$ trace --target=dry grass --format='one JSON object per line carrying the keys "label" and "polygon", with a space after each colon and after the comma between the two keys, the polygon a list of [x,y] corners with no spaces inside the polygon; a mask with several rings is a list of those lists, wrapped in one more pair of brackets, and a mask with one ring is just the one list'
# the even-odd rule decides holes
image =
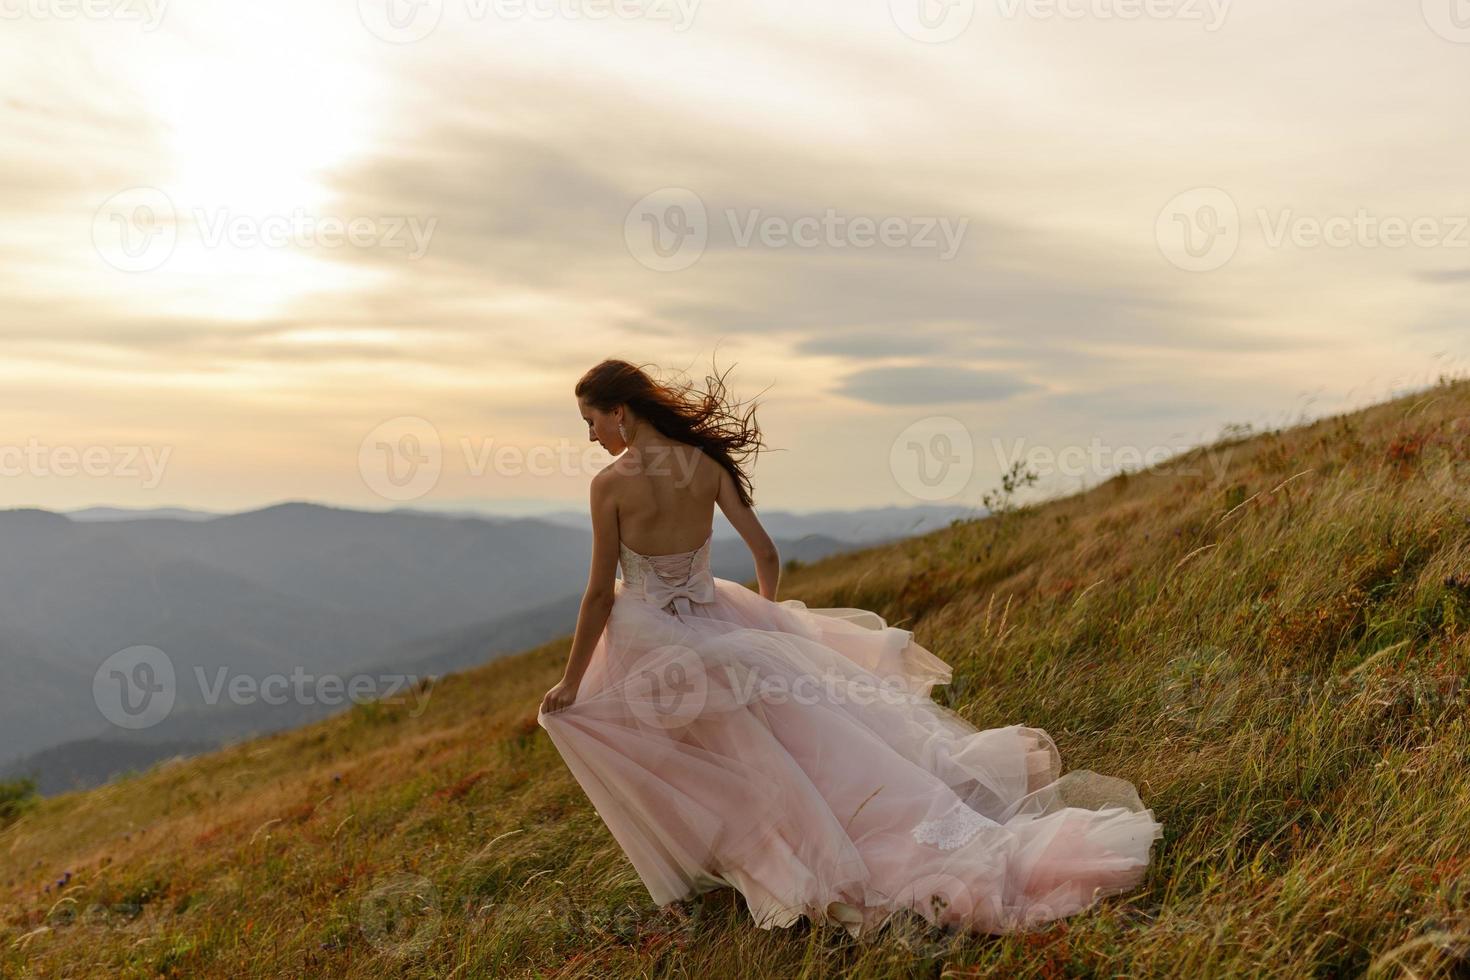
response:
{"label": "dry grass", "polygon": [[0,832],[0,977],[972,976],[1465,975],[1470,968],[1470,755],[1465,681],[1470,649],[1470,382],[1446,380],[1432,390],[1310,425],[1223,442],[1078,495],[788,572],[782,596],[878,611],[956,666],[955,682],[935,694],[981,728],[1025,721],[1053,733],[1068,768],[1086,767],[1132,779],[1167,830],[1143,887],[1038,933],[1000,938],[949,936],[903,922],[863,944],[827,928],[758,931],[729,890],[658,910],[533,719],[539,697],[561,672],[567,640],[439,681],[419,718],[400,705],[362,705],[329,720],[124,779],[104,788],[46,799]]}

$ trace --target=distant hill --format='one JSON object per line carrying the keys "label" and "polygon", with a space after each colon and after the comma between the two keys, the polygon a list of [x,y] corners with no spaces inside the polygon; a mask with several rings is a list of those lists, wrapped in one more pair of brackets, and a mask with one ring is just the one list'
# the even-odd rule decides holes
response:
{"label": "distant hill", "polygon": [[90,507],[64,512],[65,516],[74,521],[83,522],[131,520],[148,519],[165,519],[199,521],[216,519],[221,514],[179,507],[163,508],[144,508]]}
{"label": "distant hill", "polygon": [[[531,519],[487,520],[418,513],[357,511],[292,501],[255,511],[197,520],[150,515],[87,521],[34,509],[0,511],[0,648],[10,666],[8,683],[0,686],[0,774],[39,771],[45,792],[76,785],[44,772],[34,753],[46,751],[50,760],[78,757],[60,768],[69,774],[103,770],[79,760],[100,743],[126,745],[138,759],[178,743],[211,745],[305,723],[335,710],[325,705],[207,704],[194,671],[213,679],[222,667],[234,674],[360,674],[397,663],[421,672],[462,667],[548,640],[573,628],[591,544],[589,531]],[[93,699],[92,679],[100,664],[116,651],[139,645],[158,647],[176,668],[178,701],[167,721],[140,731],[120,730],[105,720]],[[809,562],[861,544],[814,534],[787,541],[776,535],[784,559]],[[726,539],[713,546],[716,574],[742,581],[754,577],[754,567],[742,542]]]}
{"label": "distant hill", "polygon": [[[829,510],[806,512],[760,511],[762,524],[773,537],[792,540],[811,535],[864,545],[923,534],[946,526],[954,520],[982,518],[986,512],[983,507],[927,504],[908,507],[883,507],[854,510]],[[590,518],[585,512],[565,511],[539,515],[537,519],[590,531]],[[721,513],[716,512],[713,537],[738,540],[738,535]]]}

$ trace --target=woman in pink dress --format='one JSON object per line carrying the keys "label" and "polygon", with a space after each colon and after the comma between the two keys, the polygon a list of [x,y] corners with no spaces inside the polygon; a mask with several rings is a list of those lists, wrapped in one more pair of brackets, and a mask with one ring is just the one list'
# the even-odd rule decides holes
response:
{"label": "woman in pink dress", "polygon": [[[574,388],[590,437],[620,457],[593,478],[590,492],[593,538],[589,580],[564,676],[544,697],[537,718],[659,906],[728,885],[741,892],[757,926],[791,926],[804,916],[863,936],[902,910],[914,911],[937,925],[991,934],[1023,929],[1075,914],[1103,896],[1134,889],[1146,872],[1151,844],[1163,831],[1129,782],[1079,769],[1062,775],[1057,747],[1045,731],[1019,724],[981,731],[929,698],[933,686],[951,681],[951,667],[874,612],[853,608],[810,608],[798,599],[775,600],[780,568],[777,550],[753,511],[750,481],[741,463],[762,445],[752,409],[740,417],[724,402],[722,378],[713,376],[707,393],[661,383],[626,361],[606,360],[588,371]],[[714,506],[718,506],[755,556],[759,594],[709,571]]]}

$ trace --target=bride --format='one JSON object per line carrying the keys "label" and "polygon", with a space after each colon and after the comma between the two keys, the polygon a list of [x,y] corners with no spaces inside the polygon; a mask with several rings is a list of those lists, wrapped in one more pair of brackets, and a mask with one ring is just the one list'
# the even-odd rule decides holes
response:
{"label": "bride", "polygon": [[[725,403],[720,376],[705,393],[661,383],[628,361],[606,360],[586,372],[574,389],[590,437],[619,457],[591,480],[592,552],[589,579],[564,675],[542,700],[538,720],[659,906],[723,886],[738,889],[760,928],[790,926],[805,916],[863,936],[905,909],[941,926],[991,934],[1025,929],[1082,911],[1098,898],[1137,887],[1162,829],[1129,782],[1079,769],[1063,776],[1057,747],[1045,731],[1019,724],[981,731],[929,698],[933,686],[951,681],[951,667],[874,612],[853,608],[810,608],[798,599],[776,600],[780,568],[777,550],[752,509],[752,486],[741,462],[762,445],[752,409],[740,417]],[[713,511],[717,505],[755,557],[759,593],[710,573]]]}

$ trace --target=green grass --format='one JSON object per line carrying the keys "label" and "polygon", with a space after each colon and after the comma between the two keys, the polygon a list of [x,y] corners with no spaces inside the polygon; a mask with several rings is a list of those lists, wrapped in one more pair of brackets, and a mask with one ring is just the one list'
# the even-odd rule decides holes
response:
{"label": "green grass", "polygon": [[0,782],[0,827],[12,821],[37,801],[35,780],[27,778]]}
{"label": "green grass", "polygon": [[1143,885],[1038,933],[1000,937],[950,936],[904,920],[866,942],[818,925],[760,931],[730,890],[657,909],[535,721],[536,704],[563,668],[568,639],[437,682],[421,716],[384,704],[21,808],[0,831],[0,977],[419,977],[1226,976],[1470,976],[1470,690],[1470,382],[1445,380],[1430,391],[1276,433],[1241,433],[1152,470],[1117,477],[1082,494],[955,525],[918,539],[786,569],[782,598],[876,610],[955,666],[955,681],[935,695],[981,728],[1023,722],[1051,732],[1068,768],[1089,768],[1131,779],[1166,830]]}

